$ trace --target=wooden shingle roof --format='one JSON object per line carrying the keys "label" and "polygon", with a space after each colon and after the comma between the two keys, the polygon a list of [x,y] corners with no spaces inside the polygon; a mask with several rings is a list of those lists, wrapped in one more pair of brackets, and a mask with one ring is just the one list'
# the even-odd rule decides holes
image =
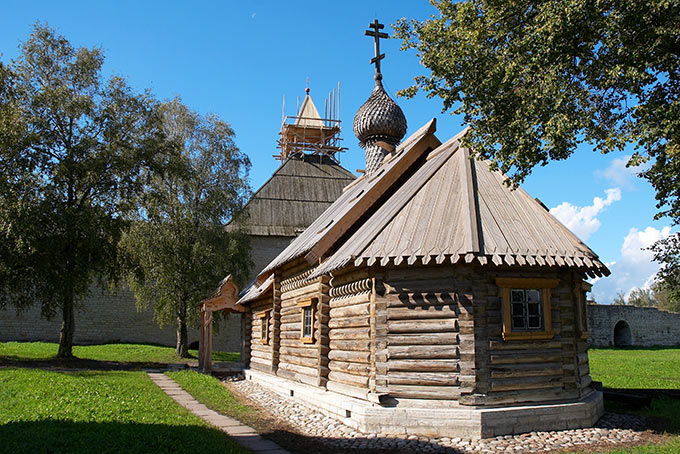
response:
{"label": "wooden shingle roof", "polygon": [[491,171],[488,162],[471,159],[468,150],[460,145],[464,131],[427,155],[425,163],[321,265],[310,278],[335,270],[349,264],[359,265],[414,263],[456,263],[460,261],[470,263],[523,266],[529,265],[550,266],[566,266],[578,269],[592,276],[609,275],[609,270],[602,264],[597,255],[555,218],[538,202],[520,188],[513,191],[504,184],[505,176],[497,171]]}
{"label": "wooden shingle roof", "polygon": [[433,134],[437,123],[432,120],[406,140],[387,158],[379,170],[369,178],[362,176],[344,190],[337,200],[267,266],[260,274],[259,280],[264,279],[271,271],[288,262],[304,255],[311,262],[324,255],[347,230],[354,225],[360,217],[370,210],[408,168],[428,150],[436,148],[440,143]]}
{"label": "wooden shingle roof", "polygon": [[305,155],[300,158],[289,158],[253,195],[245,207],[246,217],[246,232],[251,235],[272,236],[286,236],[293,237],[299,234],[325,211],[342,193],[344,187],[355,180],[356,176],[325,155]]}

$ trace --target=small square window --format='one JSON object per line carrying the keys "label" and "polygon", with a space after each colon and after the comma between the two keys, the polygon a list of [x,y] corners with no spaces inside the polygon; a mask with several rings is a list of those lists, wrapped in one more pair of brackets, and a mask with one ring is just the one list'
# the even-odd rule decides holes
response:
{"label": "small square window", "polygon": [[555,288],[560,282],[556,279],[532,278],[497,278],[496,282],[499,289],[503,311],[503,336],[504,340],[548,339],[553,337],[550,309],[550,289]]}

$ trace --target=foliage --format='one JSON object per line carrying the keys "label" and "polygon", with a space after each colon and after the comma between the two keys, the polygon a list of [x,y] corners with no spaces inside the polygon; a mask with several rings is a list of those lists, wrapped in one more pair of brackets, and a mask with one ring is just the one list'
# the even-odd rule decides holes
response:
{"label": "foliage", "polygon": [[680,389],[680,348],[659,348],[593,349],[588,350],[591,377],[595,380],[601,381],[605,387],[618,388],[647,388]]}
{"label": "foliage", "polygon": [[222,414],[228,415],[241,421],[250,426],[258,426],[258,416],[256,411],[252,408],[243,404],[218,380],[212,376],[201,374],[195,371],[185,370],[174,372],[167,372],[166,374],[176,381],[180,386],[197,400],[208,407]]}
{"label": "foliage", "polygon": [[[421,89],[430,97],[440,97],[446,110],[462,113],[471,129],[465,141],[479,156],[489,159],[516,183],[521,182],[538,165],[568,158],[580,143],[587,142],[603,153],[621,149],[632,142],[637,149],[628,165],[650,161],[649,168],[640,174],[654,186],[659,211],[656,217],[669,216],[676,224],[680,222],[680,101],[680,30],[676,17],[680,16],[680,1],[645,0],[584,2],[579,0],[551,0],[536,2],[474,0],[455,2],[448,0],[431,0],[441,15],[422,21],[401,19],[395,26],[396,36],[403,40],[402,49],[415,48],[429,74],[416,77],[414,86],[398,92],[411,98]],[[677,242],[658,242],[658,250],[666,250],[678,260]],[[680,286],[680,278],[675,270],[666,280],[676,291]]]}
{"label": "foliage", "polygon": [[149,380],[144,372],[92,372],[64,373],[25,369],[0,369],[0,436],[3,452],[22,453],[46,452],[53,453],[84,452],[111,453],[154,453],[158,452],[191,453],[196,452],[196,439],[201,441],[200,451],[212,453],[247,453],[220,430],[212,427],[177,404],[159,388]]}
{"label": "foliage", "polygon": [[164,130],[167,136],[182,151],[166,164],[177,171],[164,174],[150,175],[140,203],[141,208],[136,221],[121,242],[131,262],[128,280],[140,308],[153,306],[156,319],[161,325],[173,323],[177,328],[177,355],[187,357],[187,323],[196,323],[198,316],[197,304],[212,294],[221,280],[230,273],[237,282],[243,284],[249,268],[249,238],[242,232],[226,232],[224,226],[228,219],[237,217],[249,194],[246,178],[250,163],[247,157],[234,145],[232,127],[212,115],[203,117],[184,106],[178,98],[160,106]]}
{"label": "foliage", "polygon": [[0,263],[0,307],[11,303],[20,309],[36,302],[41,304],[42,314],[49,318],[61,310],[62,322],[59,356],[70,356],[74,330],[74,305],[83,301],[94,279],[116,281],[119,274],[117,245],[125,225],[122,216],[130,207],[131,196],[139,189],[139,176],[162,144],[150,94],[136,94],[119,76],[105,80],[101,73],[104,57],[101,49],[75,48],[63,37],[45,25],[36,24],[30,38],[21,45],[22,55],[7,67],[0,67]]}
{"label": "foliage", "polygon": [[[102,344],[100,345],[73,346],[73,354],[76,358],[121,363],[137,363],[144,364],[153,363],[162,364],[183,363],[187,361],[177,357],[174,348],[157,345],[141,344]],[[17,361],[40,361],[54,359],[58,350],[58,345],[54,343],[38,342],[5,342],[0,344],[0,363],[3,359]],[[227,352],[213,351],[213,362],[238,361],[240,354],[235,352]],[[197,359],[197,350],[189,350],[189,355]]]}
{"label": "foliage", "polygon": [[[680,233],[677,233],[655,243],[651,248],[654,253],[654,259],[662,265],[657,275],[657,286],[661,294],[661,299],[665,307],[669,310],[680,312]],[[677,186],[677,179],[675,182]]]}
{"label": "foliage", "polygon": [[[680,299],[678,294],[674,292],[672,280],[659,280],[650,287],[646,289],[636,288],[632,289],[627,299],[623,292],[619,292],[613,302],[616,305],[629,305],[639,307],[654,307],[665,311],[676,312],[680,312]],[[670,249],[665,251],[667,254]],[[662,275],[663,269],[660,273]]]}

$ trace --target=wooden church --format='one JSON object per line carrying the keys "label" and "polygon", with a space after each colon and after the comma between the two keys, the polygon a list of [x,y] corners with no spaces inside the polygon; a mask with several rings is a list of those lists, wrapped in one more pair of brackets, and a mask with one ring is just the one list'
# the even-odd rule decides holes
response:
{"label": "wooden church", "polygon": [[[592,426],[603,413],[602,395],[593,388],[588,369],[586,299],[587,277],[610,274],[597,255],[551,215],[544,206],[521,189],[512,191],[503,184],[505,177],[483,161],[473,159],[462,143],[466,130],[442,143],[435,135],[435,119],[404,139],[407,119],[382,86],[379,50],[376,57],[375,89],[354,117],[354,131],[366,153],[366,173],[346,186],[338,199],[258,274],[257,280],[236,303],[246,312],[246,378],[299,400],[362,431],[440,436],[490,437],[502,434]],[[382,38],[377,20],[370,34]]]}

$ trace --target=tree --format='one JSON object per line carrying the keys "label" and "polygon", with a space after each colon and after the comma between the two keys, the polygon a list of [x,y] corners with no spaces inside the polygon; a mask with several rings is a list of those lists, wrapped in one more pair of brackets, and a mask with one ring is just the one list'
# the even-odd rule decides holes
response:
{"label": "tree", "polygon": [[662,309],[675,312],[680,312],[680,234],[676,234],[658,242],[651,248],[655,254],[654,259],[662,264],[662,265],[656,277],[656,282],[654,286],[655,293],[658,293],[659,307]]}
{"label": "tree", "polygon": [[226,232],[224,226],[228,219],[236,217],[247,199],[249,192],[246,179],[250,164],[248,158],[234,145],[232,127],[212,115],[203,117],[185,107],[178,98],[161,106],[164,129],[169,139],[175,143],[181,151],[168,165],[178,171],[150,177],[140,204],[141,208],[137,219],[128,234],[123,237],[122,244],[132,264],[128,280],[140,308],[153,307],[156,320],[161,324],[175,324],[177,333],[176,354],[182,357],[188,357],[187,326],[198,319],[197,304],[211,294],[225,275],[232,274],[236,281],[243,284],[250,266],[248,236],[241,232]]}
{"label": "tree", "polygon": [[[440,97],[446,110],[462,113],[471,129],[465,140],[475,152],[509,175],[513,183],[520,183],[537,165],[568,158],[581,142],[591,143],[601,152],[620,150],[627,144],[634,143],[637,149],[628,165],[649,161],[650,167],[640,174],[655,187],[658,212],[656,217],[669,216],[675,225],[680,221],[680,112],[680,2],[676,0],[584,1],[578,0],[516,1],[468,0],[457,2],[432,0],[441,15],[422,22],[402,19],[395,26],[396,36],[404,41],[402,48],[415,48],[430,75],[417,77],[414,85],[399,93],[411,97],[421,89],[430,97]],[[677,240],[658,244],[660,248],[677,247]],[[680,286],[677,274],[665,276],[674,280]]]}
{"label": "tree", "polygon": [[118,243],[125,226],[122,215],[130,208],[131,195],[139,188],[139,177],[144,166],[164,142],[160,136],[153,112],[153,99],[147,94],[135,94],[119,76],[104,80],[101,71],[104,57],[100,49],[74,48],[66,39],[45,25],[36,24],[30,37],[21,47],[21,56],[9,65],[0,67],[0,281],[0,307],[13,303],[19,310],[38,301],[44,316],[62,315],[58,357],[71,357],[75,326],[74,313],[76,303],[82,302],[94,280],[115,282],[119,276]]}

